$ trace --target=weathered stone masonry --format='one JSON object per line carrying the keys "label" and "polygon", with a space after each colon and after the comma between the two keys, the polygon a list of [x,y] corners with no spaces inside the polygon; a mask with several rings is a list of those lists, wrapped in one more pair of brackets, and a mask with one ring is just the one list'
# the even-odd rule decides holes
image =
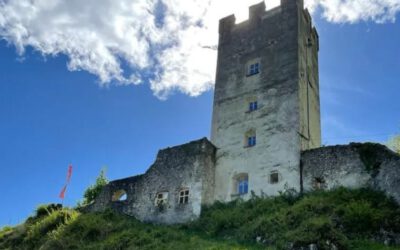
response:
{"label": "weathered stone masonry", "polygon": [[378,144],[366,143],[362,144],[358,143],[351,143],[350,145],[332,146],[319,148],[306,151],[302,153],[301,161],[302,175],[302,185],[303,191],[310,191],[316,189],[333,189],[341,186],[351,188],[369,187],[378,190],[383,191],[388,195],[394,197],[400,204],[400,156],[382,145]]}
{"label": "weathered stone masonry", "polygon": [[[102,191],[97,200],[87,208],[90,211],[102,211],[107,208],[111,208],[118,212],[129,215],[134,216],[140,220],[145,221],[163,223],[167,224],[184,222],[192,220],[198,217],[200,213],[202,204],[211,204],[213,200],[215,148],[206,138],[200,140],[191,142],[183,145],[161,150],[158,154],[155,162],[145,174],[114,181],[110,182]],[[189,190],[188,203],[180,204],[179,199],[180,191]],[[156,204],[156,196],[160,193],[167,193],[166,201],[161,207]],[[113,200],[113,196],[123,193],[122,191],[126,192],[126,200],[121,201],[117,199]]]}

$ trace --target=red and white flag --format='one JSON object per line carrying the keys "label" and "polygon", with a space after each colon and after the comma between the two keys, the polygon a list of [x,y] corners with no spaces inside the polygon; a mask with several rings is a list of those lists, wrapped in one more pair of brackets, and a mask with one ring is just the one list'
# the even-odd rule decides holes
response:
{"label": "red and white flag", "polygon": [[59,195],[59,198],[64,199],[67,186],[66,184],[61,191]]}
{"label": "red and white flag", "polygon": [[69,165],[67,173],[66,183],[62,189],[59,195],[59,199],[60,198],[63,200],[65,196],[66,189],[70,181],[72,174],[72,165]]}

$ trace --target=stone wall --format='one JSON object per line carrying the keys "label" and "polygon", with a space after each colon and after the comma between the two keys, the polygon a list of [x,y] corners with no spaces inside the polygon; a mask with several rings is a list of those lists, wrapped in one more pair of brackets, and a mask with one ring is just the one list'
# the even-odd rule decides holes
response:
{"label": "stone wall", "polygon": [[[125,214],[133,216],[142,221],[146,221],[167,224],[186,222],[197,218],[200,214],[202,204],[212,204],[214,193],[214,175],[215,147],[205,138],[200,140],[191,142],[183,145],[165,149],[160,151],[155,162],[145,174],[114,181],[110,182],[96,199],[87,209],[89,211],[103,211],[107,208],[111,208],[116,211]],[[189,198],[187,204],[180,204],[179,199],[180,190],[189,190]],[[156,204],[156,196],[160,193],[167,193],[166,204]],[[126,193],[126,200],[118,200],[119,196]]]}
{"label": "stone wall", "polygon": [[364,143],[353,143],[349,145],[325,147],[304,151],[301,158],[302,187],[303,191],[310,191],[316,189],[332,189],[341,186],[349,188],[353,188],[370,187],[376,190],[385,191],[388,195],[393,197],[400,203],[400,156],[380,144]]}

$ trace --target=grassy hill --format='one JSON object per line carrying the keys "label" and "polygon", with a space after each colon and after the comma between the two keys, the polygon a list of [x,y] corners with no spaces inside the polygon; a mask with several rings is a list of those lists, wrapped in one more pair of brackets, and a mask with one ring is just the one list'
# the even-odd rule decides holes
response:
{"label": "grassy hill", "polygon": [[144,224],[131,217],[115,214],[110,211],[102,213],[82,214],[75,209],[58,207],[54,205],[40,206],[33,215],[22,224],[14,227],[5,227],[0,232],[0,249],[145,249],[222,249],[299,249],[310,244],[316,244],[319,249],[357,249],[362,250],[375,249],[400,249],[395,246],[387,246],[377,242],[391,241],[400,234],[400,208],[393,200],[386,197],[381,193],[365,189],[351,190],[342,188],[327,192],[315,192],[301,196],[289,192],[278,197],[254,197],[247,202],[237,201],[226,204],[217,203],[210,207],[204,208],[200,219],[184,225],[166,226]]}

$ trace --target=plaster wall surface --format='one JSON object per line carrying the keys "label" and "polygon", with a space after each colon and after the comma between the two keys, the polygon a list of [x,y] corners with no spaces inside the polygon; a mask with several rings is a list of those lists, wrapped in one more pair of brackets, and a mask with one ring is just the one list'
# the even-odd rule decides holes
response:
{"label": "plaster wall surface", "polygon": [[[301,64],[302,58],[307,55],[298,48],[303,45],[304,36],[314,34],[310,22],[300,21],[304,11],[302,1],[282,1],[281,6],[266,12],[264,3],[249,7],[249,20],[235,25],[234,15],[220,20],[220,36],[213,113],[211,140],[217,148],[215,199],[225,201],[237,198],[237,191],[235,185],[235,176],[244,173],[248,174],[248,189],[258,194],[276,195],[280,191],[286,188],[300,189],[299,163],[301,150],[319,146],[319,99],[316,76],[309,76],[315,86],[313,95],[311,89],[309,92],[301,91],[300,68],[304,68],[302,72],[306,71],[306,66]],[[309,49],[309,57],[314,60],[307,61],[310,75],[317,73],[317,41]],[[309,131],[309,127],[315,130],[312,143],[304,143],[300,135],[304,134],[303,130]],[[257,141],[255,146],[248,148],[246,134],[250,131],[254,131]],[[252,75],[248,74],[249,65],[259,63],[260,73]],[[271,183],[270,177],[273,172],[279,172],[279,183]],[[249,103],[253,101],[257,101],[259,109],[249,112]],[[312,108],[301,108],[306,98],[312,96],[306,104]],[[250,192],[240,196],[245,199],[250,196]],[[313,117],[312,122],[302,116]]]}

